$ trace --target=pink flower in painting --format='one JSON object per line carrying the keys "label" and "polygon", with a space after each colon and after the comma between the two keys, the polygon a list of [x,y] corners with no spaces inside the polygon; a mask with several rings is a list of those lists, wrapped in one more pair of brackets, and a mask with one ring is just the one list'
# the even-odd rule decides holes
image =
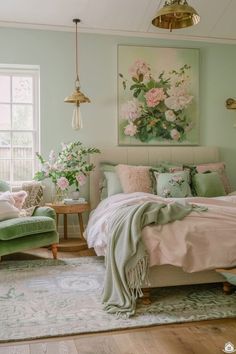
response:
{"label": "pink flower in painting", "polygon": [[178,141],[180,138],[180,134],[178,130],[176,129],[172,129],[170,132],[171,138],[176,141]]}
{"label": "pink flower in painting", "polygon": [[123,117],[129,120],[130,121],[132,121],[140,117],[141,115],[141,107],[140,102],[139,104],[137,100],[130,100],[123,104],[121,110],[122,117]]}
{"label": "pink flower in painting", "polygon": [[146,102],[148,107],[154,107],[156,106],[162,101],[166,98],[166,96],[163,89],[161,88],[154,88],[150,90],[145,94],[145,96]]}
{"label": "pink flower in painting", "polygon": [[76,175],[76,179],[79,185],[81,186],[85,184],[86,182],[87,177],[82,173]]}
{"label": "pink flower in painting", "polygon": [[60,177],[57,181],[57,185],[61,190],[65,190],[69,187],[69,183],[68,179],[64,177]]}
{"label": "pink flower in painting", "polygon": [[135,125],[131,122],[125,127],[124,132],[124,134],[128,136],[134,136],[136,134],[138,130],[136,125]]}
{"label": "pink flower in painting", "polygon": [[183,182],[183,177],[181,176],[176,175],[172,177],[172,181],[178,183]]}
{"label": "pink flower in painting", "polygon": [[131,67],[130,66],[129,72],[131,76],[137,79],[139,79],[139,76],[142,75],[146,79],[150,78],[150,68],[147,63],[143,60],[141,59],[137,59]]}

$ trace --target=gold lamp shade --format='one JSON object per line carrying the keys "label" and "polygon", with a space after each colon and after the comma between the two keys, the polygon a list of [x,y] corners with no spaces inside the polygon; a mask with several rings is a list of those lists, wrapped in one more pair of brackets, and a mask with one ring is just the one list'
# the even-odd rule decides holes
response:
{"label": "gold lamp shade", "polygon": [[186,0],[167,0],[164,5],[157,13],[155,17],[152,21],[152,24],[157,27],[165,29],[169,29],[171,31],[174,29],[179,29],[195,25],[200,22],[200,17],[197,12],[193,7],[189,6]]}
{"label": "gold lamp shade", "polygon": [[64,100],[64,102],[69,103],[74,103],[78,105],[81,103],[89,103],[91,102],[89,98],[84,95],[80,90],[78,87],[71,95],[66,97]]}

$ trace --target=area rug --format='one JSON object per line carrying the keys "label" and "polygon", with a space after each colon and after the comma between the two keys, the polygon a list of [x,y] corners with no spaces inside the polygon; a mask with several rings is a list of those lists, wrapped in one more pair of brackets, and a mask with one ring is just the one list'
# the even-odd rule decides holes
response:
{"label": "area rug", "polygon": [[136,315],[128,319],[121,318],[105,313],[101,303],[101,295],[105,270],[103,259],[98,257],[88,257],[59,261],[50,260],[10,261],[0,263],[0,342],[78,334],[147,326],[222,318],[236,317],[236,293],[229,296],[224,296],[220,285],[210,285],[173,287],[158,289],[152,294],[154,300],[151,305],[146,306],[141,304],[138,305]]}

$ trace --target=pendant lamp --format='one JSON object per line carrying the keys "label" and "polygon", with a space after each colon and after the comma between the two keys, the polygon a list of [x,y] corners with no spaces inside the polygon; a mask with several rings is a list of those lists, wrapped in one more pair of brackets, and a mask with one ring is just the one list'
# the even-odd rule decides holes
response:
{"label": "pendant lamp", "polygon": [[158,11],[155,17],[152,21],[152,24],[157,27],[165,29],[169,29],[171,31],[175,29],[179,29],[184,28],[195,25],[200,22],[200,17],[196,10],[193,7],[189,6],[187,0],[166,0],[163,7]]}
{"label": "pendant lamp", "polygon": [[83,94],[80,90],[80,84],[78,70],[78,39],[77,26],[80,21],[80,19],[73,19],[74,24],[75,22],[76,28],[76,37],[75,35],[76,41],[76,53],[75,57],[76,65],[76,74],[75,87],[75,91],[69,96],[64,99],[64,102],[69,103],[73,103],[74,107],[72,119],[72,127],[74,130],[78,130],[82,128],[82,119],[80,109],[80,104],[83,103],[90,102],[90,99]]}

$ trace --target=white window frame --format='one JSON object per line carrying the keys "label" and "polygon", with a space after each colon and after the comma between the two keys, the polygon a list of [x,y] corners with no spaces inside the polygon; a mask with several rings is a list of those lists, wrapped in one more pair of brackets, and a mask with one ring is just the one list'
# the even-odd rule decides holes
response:
{"label": "white window frame", "polygon": [[[36,151],[40,153],[40,90],[40,67],[37,65],[16,65],[0,64],[0,75],[15,76],[29,76],[33,78],[33,96],[32,100],[33,112],[33,130],[18,130],[14,129],[6,130],[0,130],[0,132],[10,132],[12,142],[12,134],[15,132],[31,132],[33,136],[33,150],[32,163],[33,168],[32,175],[32,179],[38,168],[38,163],[36,155]],[[11,157],[6,160],[10,160],[10,181],[6,181],[14,186],[22,184],[24,182],[29,182],[27,181],[13,181],[13,161],[15,160],[12,155],[12,147],[11,149]],[[11,113],[12,117],[12,107],[13,103],[11,99],[10,105]],[[12,79],[11,84],[12,86]],[[12,96],[12,89],[11,94]],[[9,102],[6,103],[9,104]]]}

